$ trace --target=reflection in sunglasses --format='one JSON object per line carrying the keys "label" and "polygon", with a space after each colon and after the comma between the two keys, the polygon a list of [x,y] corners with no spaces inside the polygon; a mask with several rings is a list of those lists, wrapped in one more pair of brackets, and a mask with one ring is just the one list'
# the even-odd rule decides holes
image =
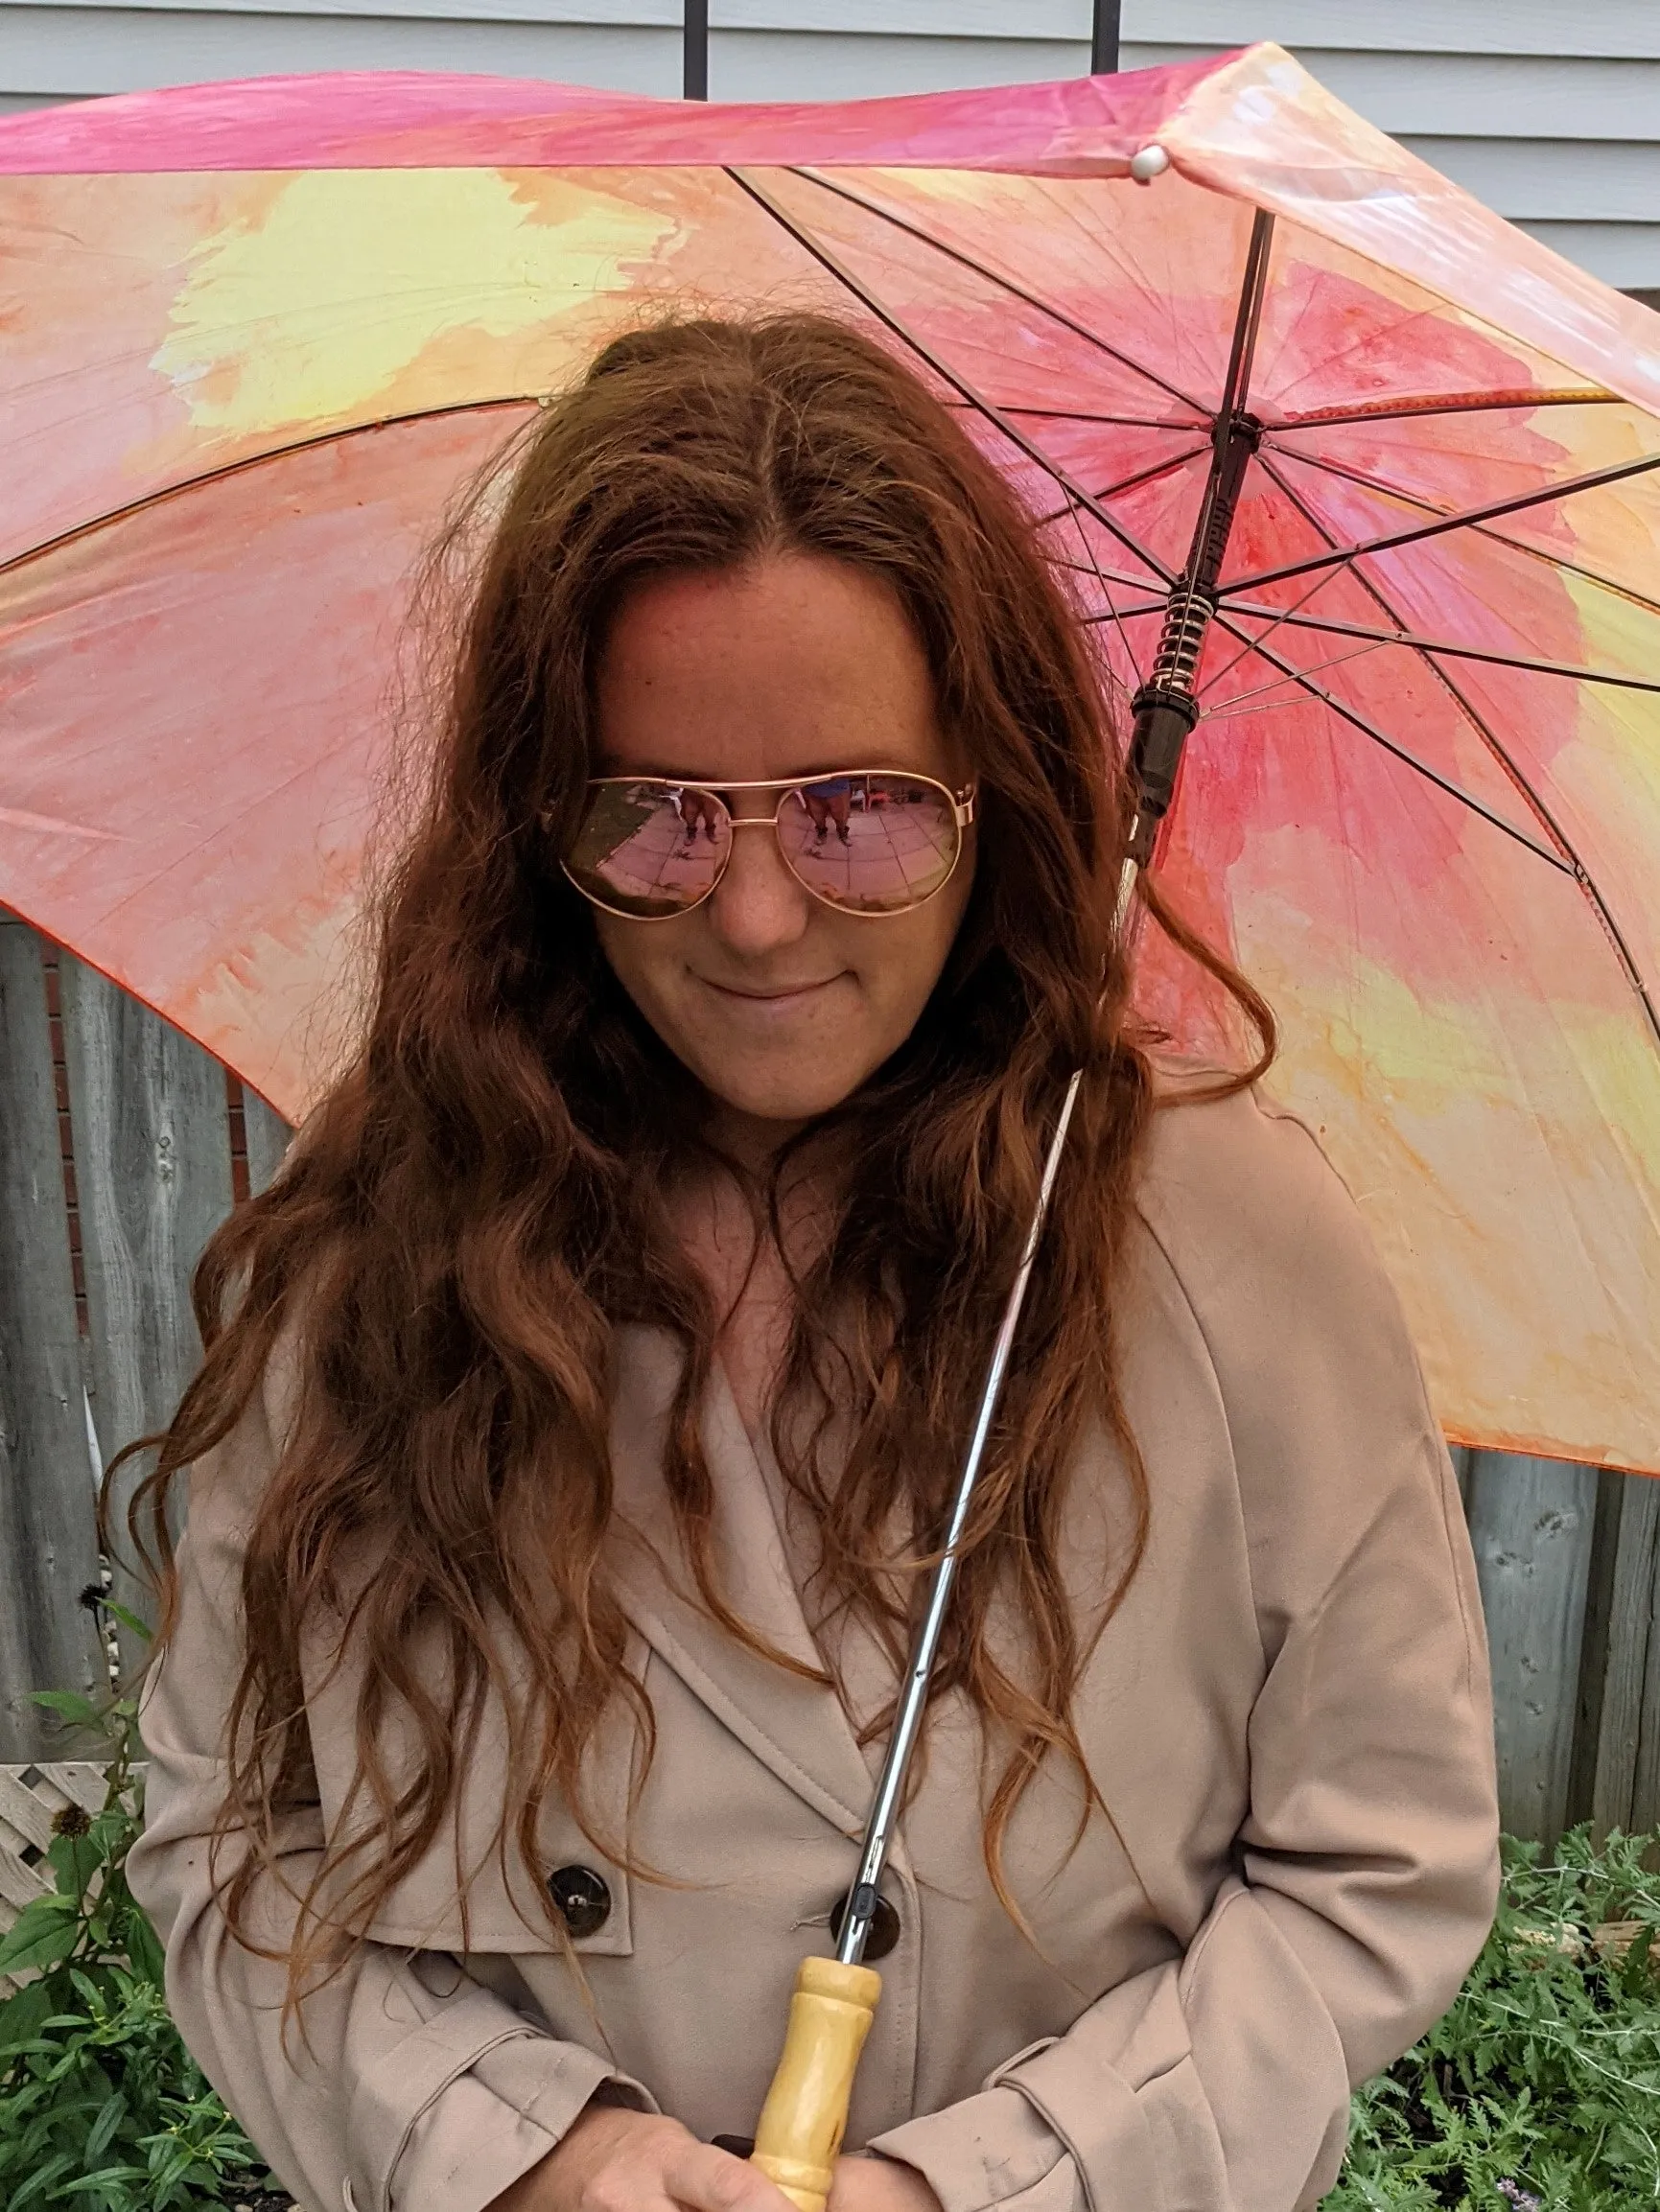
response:
{"label": "reflection in sunglasses", "polygon": [[[930,897],[949,876],[962,846],[955,803],[945,790],[885,775],[849,773],[790,787],[779,796],[773,816],[744,816],[742,827],[771,827],[783,861],[816,897],[848,911],[879,914],[902,911]],[[696,906],[715,888],[731,856],[736,822],[720,793],[708,787],[644,779],[596,784],[567,870],[577,888],[617,911],[643,918],[666,918]]]}
{"label": "reflection in sunglasses", "polygon": [[822,799],[809,788],[804,810],[785,804],[779,827],[785,858],[817,894],[850,909],[879,910],[917,903],[931,895],[948,875],[959,846],[955,822],[933,793],[903,791],[889,787],[842,793],[836,801]]}

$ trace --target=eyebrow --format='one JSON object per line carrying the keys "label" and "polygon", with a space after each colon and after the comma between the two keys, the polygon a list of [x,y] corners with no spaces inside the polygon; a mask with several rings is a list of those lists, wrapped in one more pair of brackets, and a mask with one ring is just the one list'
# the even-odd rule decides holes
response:
{"label": "eyebrow", "polygon": [[833,760],[822,767],[801,769],[771,778],[754,780],[723,778],[717,775],[701,775],[679,768],[636,763],[625,765],[608,764],[603,756],[596,766],[598,777],[643,778],[718,791],[742,788],[781,787],[827,780],[837,776],[883,773],[923,776],[947,780],[932,770],[896,760],[889,757],[875,757],[867,761],[851,763],[845,759]]}

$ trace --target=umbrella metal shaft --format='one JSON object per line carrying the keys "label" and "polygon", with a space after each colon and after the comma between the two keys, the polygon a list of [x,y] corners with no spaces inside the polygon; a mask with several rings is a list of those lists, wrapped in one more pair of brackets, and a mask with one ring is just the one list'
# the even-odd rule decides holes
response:
{"label": "umbrella metal shaft", "polygon": [[[960,1557],[960,1548],[988,1443],[1082,1079],[1081,1067],[1071,1074],[1044,1159],[1040,1187],[1018,1269],[1009,1293],[991,1358],[970,1439],[947,1522],[941,1555],[932,1572],[924,1611],[906,1666],[890,1739],[864,1833],[857,1874],[839,1935],[836,1957],[844,1966],[860,1964],[878,1901],[878,1886],[902,1798],[907,1770],[925,1711],[930,1681]],[[1136,878],[1136,862],[1127,858],[1121,870],[1113,934],[1122,937]]]}

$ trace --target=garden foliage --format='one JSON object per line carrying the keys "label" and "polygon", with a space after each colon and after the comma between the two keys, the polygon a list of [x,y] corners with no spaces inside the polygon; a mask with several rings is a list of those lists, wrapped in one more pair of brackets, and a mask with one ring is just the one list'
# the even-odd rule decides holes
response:
{"label": "garden foliage", "polygon": [[35,1975],[0,2004],[0,2206],[7,2212],[70,2205],[83,2212],[172,2212],[172,2208],[227,2205],[255,2200],[273,2186],[263,2163],[189,2057],[167,2012],[163,1991],[163,1955],[152,1929],[127,1888],[124,1860],[139,1827],[134,1706],[127,1699],[103,1711],[73,1693],[46,1693],[40,1698],[67,1724],[108,1739],[107,1801],[95,1817],[70,1805],[58,1814],[48,1854],[54,1892],[27,1906],[0,1942],[0,1973]]}
{"label": "garden foliage", "polygon": [[[1348,2164],[1325,2212],[1619,2212],[1660,2201],[1660,1876],[1645,1870],[1660,1840],[1613,1836],[1599,1850],[1578,1830],[1544,1864],[1537,1847],[1508,1843],[1506,1892],[1492,1936],[1450,2011],[1433,2032],[1356,2099]],[[26,1909],[0,1944],[0,1972],[32,1968],[37,1977],[0,2004],[0,2212],[72,2205],[85,2212],[147,2212],[259,2202],[274,2183],[185,2051],[164,2007],[161,1949],[125,1883],[124,1857],[138,1828],[135,1714],[129,1700],[102,1715],[82,1698],[46,1698],[69,1724],[105,1733],[111,1758],[107,1803],[94,1819],[68,1807],[48,1853],[56,1891]]]}
{"label": "garden foliage", "polygon": [[1461,2212],[1625,2212],[1660,2202],[1660,1877],[1644,1867],[1660,1856],[1660,1838],[1612,1836],[1599,1851],[1582,1828],[1566,1835],[1547,1864],[1537,1846],[1506,1841],[1506,1887],[1493,1933],[1450,2011],[1423,2040],[1355,2099],[1348,2162],[1324,2212],[1409,2212],[1442,2207]]}

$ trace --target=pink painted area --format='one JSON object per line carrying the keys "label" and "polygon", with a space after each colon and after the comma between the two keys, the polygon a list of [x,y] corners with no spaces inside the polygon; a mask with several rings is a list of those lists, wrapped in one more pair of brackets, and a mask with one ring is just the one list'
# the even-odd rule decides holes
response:
{"label": "pink painted area", "polygon": [[847,103],[763,105],[686,104],[536,81],[407,72],[273,77],[131,94],[0,121],[0,174],[72,174],[392,166],[656,165],[831,163],[1002,168],[1053,175],[1119,173],[1190,89],[1227,62],[1210,59],[1129,75]]}
{"label": "pink painted area", "polygon": [[441,505],[511,428],[494,415],[401,428],[256,467],[160,505],[35,565],[0,603],[6,733],[0,765],[0,904],[9,905],[207,1043],[285,1114],[299,1116],[357,1013],[348,951],[365,835],[375,816],[408,585]]}

